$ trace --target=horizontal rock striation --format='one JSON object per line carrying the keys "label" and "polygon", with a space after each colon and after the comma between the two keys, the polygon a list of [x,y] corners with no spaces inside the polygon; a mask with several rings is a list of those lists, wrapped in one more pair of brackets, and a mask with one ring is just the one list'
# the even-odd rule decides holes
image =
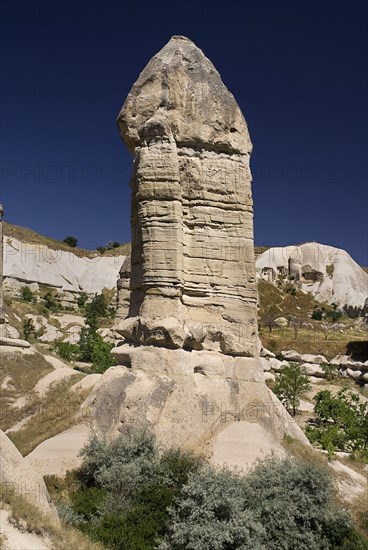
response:
{"label": "horizontal rock striation", "polygon": [[147,65],[132,88],[119,115],[118,121],[122,137],[134,156],[131,211],[132,245],[130,288],[131,292],[129,317],[120,323],[119,331],[128,341],[173,348],[217,350],[230,355],[257,356],[258,348],[255,270],[253,240],[253,211],[249,162],[252,148],[246,122],[233,96],[227,89],[213,65],[191,41],[181,36],[175,36]]}

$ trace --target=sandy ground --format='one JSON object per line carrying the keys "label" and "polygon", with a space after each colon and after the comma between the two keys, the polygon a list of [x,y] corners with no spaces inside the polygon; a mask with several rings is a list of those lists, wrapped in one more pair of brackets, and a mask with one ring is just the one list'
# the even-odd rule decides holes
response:
{"label": "sandy ground", "polygon": [[0,510],[0,533],[5,537],[4,546],[4,550],[50,550],[51,546],[47,545],[45,541],[39,536],[29,533],[26,531],[22,531],[10,521],[10,515],[8,510]]}
{"label": "sandy ground", "polygon": [[65,476],[67,470],[78,468],[82,462],[82,458],[78,455],[89,439],[91,434],[89,426],[83,424],[74,426],[63,432],[43,442],[34,449],[26,458],[27,462],[34,468],[38,470],[42,475],[50,475]]}
{"label": "sandy ground", "polygon": [[235,467],[245,471],[252,467],[257,460],[271,454],[282,457],[286,456],[286,452],[278,440],[272,437],[268,431],[259,424],[245,421],[231,423],[214,438],[213,447],[213,455],[210,462],[220,466],[227,465],[233,468]]}

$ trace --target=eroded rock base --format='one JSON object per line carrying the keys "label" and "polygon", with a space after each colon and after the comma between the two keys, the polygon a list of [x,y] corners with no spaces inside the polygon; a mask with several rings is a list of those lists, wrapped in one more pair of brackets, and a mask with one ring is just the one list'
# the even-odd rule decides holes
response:
{"label": "eroded rock base", "polygon": [[[245,467],[253,463],[255,457],[274,450],[277,454],[282,452],[281,442],[285,435],[289,435],[308,445],[306,437],[265,384],[260,359],[256,358],[232,357],[215,352],[175,350],[145,346],[135,347],[123,343],[111,351],[120,365],[107,370],[83,405],[88,408],[93,428],[99,435],[111,440],[126,429],[148,426],[155,434],[159,444],[165,448],[181,446],[200,452],[217,463],[227,463]],[[233,457],[228,451],[228,440],[234,430],[243,444]]]}

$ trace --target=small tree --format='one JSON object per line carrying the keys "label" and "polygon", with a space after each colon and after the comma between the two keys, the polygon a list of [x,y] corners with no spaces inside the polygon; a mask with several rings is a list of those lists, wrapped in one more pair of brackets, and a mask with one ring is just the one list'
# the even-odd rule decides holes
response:
{"label": "small tree", "polygon": [[67,236],[63,241],[64,243],[73,248],[77,247],[78,241],[74,236]]}
{"label": "small tree", "polygon": [[85,292],[81,292],[77,300],[77,304],[80,309],[82,309],[85,307],[88,300],[88,294]]}
{"label": "small tree", "polygon": [[263,325],[269,329],[269,333],[271,334],[273,329],[278,327],[277,321],[276,323],[275,318],[272,314],[268,313],[266,313],[262,315],[261,320],[261,325]]}
{"label": "small tree", "polygon": [[60,302],[55,298],[51,292],[47,292],[44,296],[43,298],[45,302],[45,307],[51,311],[54,312],[58,311],[60,308]]}
{"label": "small tree", "polygon": [[109,241],[106,246],[107,249],[110,250],[116,248],[118,248],[120,245],[120,243],[116,241]]}
{"label": "small tree", "polygon": [[323,308],[319,308],[316,306],[313,311],[311,317],[314,320],[322,320],[324,317],[325,313]]}
{"label": "small tree", "polygon": [[331,454],[337,450],[351,452],[361,452],[367,459],[368,453],[368,403],[364,402],[359,396],[345,388],[334,395],[328,390],[324,390],[318,393],[315,397],[316,404],[314,410],[316,417],[316,424],[307,428],[307,435],[312,442],[316,443]]}
{"label": "small tree", "polygon": [[95,294],[91,301],[85,305],[85,309],[88,317],[105,317],[109,315],[109,303],[107,297],[103,294]]}
{"label": "small tree", "polygon": [[330,381],[336,378],[337,376],[337,366],[332,364],[327,363],[323,363],[322,362],[321,367],[324,371],[326,375],[326,379]]}
{"label": "small tree", "polygon": [[86,318],[85,325],[81,330],[79,343],[80,355],[80,361],[92,362],[92,372],[97,373],[102,373],[110,367],[117,363],[110,353],[113,345],[104,341],[101,335],[97,333],[98,325],[97,317],[91,315]]}
{"label": "small tree", "polygon": [[32,336],[37,337],[37,332],[33,321],[30,317],[30,319],[25,319],[23,322],[23,333],[25,340],[30,341],[30,337]]}
{"label": "small tree", "polygon": [[303,323],[302,319],[298,317],[294,316],[290,316],[289,321],[289,326],[293,328],[294,332],[294,336],[295,340],[297,339],[299,331]]}
{"label": "small tree", "polygon": [[25,286],[21,288],[21,292],[20,293],[21,297],[24,301],[31,302],[35,302],[36,300],[35,296],[31,289],[27,286]]}
{"label": "small tree", "polygon": [[300,366],[296,363],[291,363],[285,367],[277,380],[273,391],[285,406],[292,411],[292,416],[296,416],[297,409],[300,404],[300,396],[310,388],[309,378],[302,373]]}

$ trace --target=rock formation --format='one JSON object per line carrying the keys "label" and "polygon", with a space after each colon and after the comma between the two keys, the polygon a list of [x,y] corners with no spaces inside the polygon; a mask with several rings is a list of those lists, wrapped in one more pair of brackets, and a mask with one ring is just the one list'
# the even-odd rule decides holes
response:
{"label": "rock formation", "polygon": [[[129,94],[118,119],[123,139],[134,155],[132,185],[132,246],[129,314],[117,327],[124,340],[111,351],[119,364],[106,371],[84,404],[90,412],[94,431],[108,438],[117,436],[120,430],[133,425],[150,426],[163,446],[187,446],[206,453],[216,463],[228,462],[243,467],[271,449],[280,453],[285,452],[280,442],[286,433],[308,444],[304,435],[266,385],[258,349],[252,202],[250,184],[249,159],[251,144],[243,115],[212,64],[190,40],[176,35],[147,65]],[[126,301],[128,291],[126,282],[129,267],[128,263],[122,267],[119,294]]]}
{"label": "rock formation", "polygon": [[249,163],[252,147],[246,122],[233,96],[224,85],[215,67],[191,41],[181,36],[175,36],[147,65],[132,88],[118,117],[118,122],[122,138],[134,156],[134,166],[132,178],[131,224],[132,244],[131,298],[129,316],[118,328],[126,339],[134,343],[149,344],[174,348],[216,350],[234,356],[253,356],[257,354],[256,289],[253,238],[253,212]]}
{"label": "rock formation", "polygon": [[27,341],[17,338],[18,334],[14,338],[14,333],[15,329],[7,324],[4,310],[3,295],[3,267],[4,263],[3,242],[3,221],[2,221],[4,213],[3,207],[0,203],[0,346],[3,345],[26,348],[30,347],[30,345]]}
{"label": "rock formation", "polygon": [[351,317],[368,314],[368,275],[353,259],[345,250],[311,241],[298,246],[276,247],[268,249],[260,255],[256,262],[257,273],[259,277],[270,282],[275,282],[279,274],[285,276],[287,281],[291,281],[304,292],[311,292],[320,302],[336,303]]}
{"label": "rock formation", "polygon": [[3,306],[3,225],[2,220],[4,213],[3,207],[1,203],[0,206],[0,325],[3,325],[5,322],[5,318]]}

